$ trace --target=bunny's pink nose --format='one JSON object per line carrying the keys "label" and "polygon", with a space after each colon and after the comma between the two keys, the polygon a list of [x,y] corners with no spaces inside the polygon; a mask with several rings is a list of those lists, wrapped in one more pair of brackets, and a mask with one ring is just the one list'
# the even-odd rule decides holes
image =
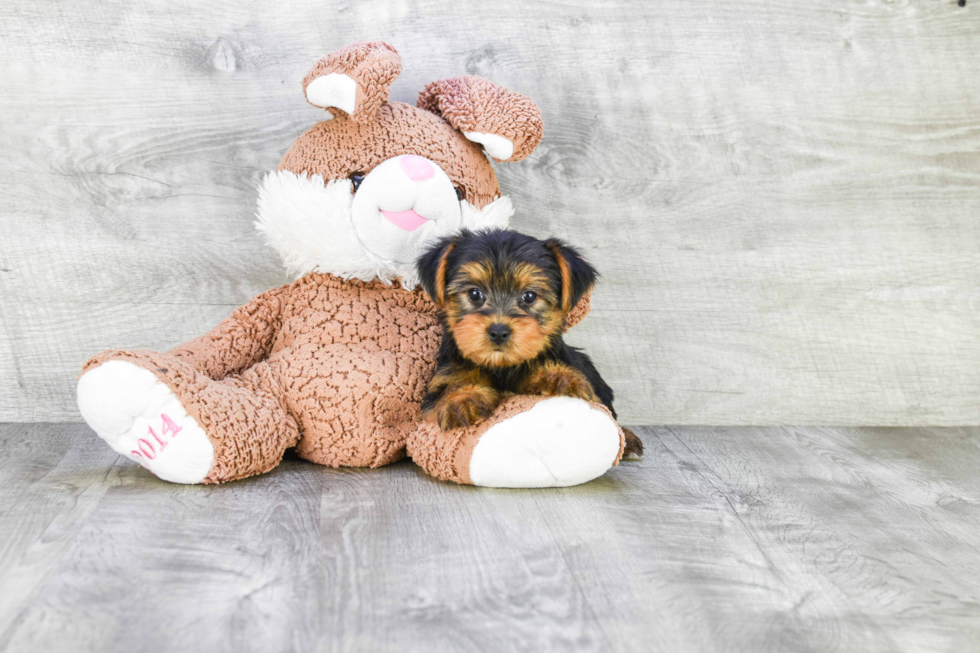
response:
{"label": "bunny's pink nose", "polygon": [[414,155],[407,155],[400,158],[400,166],[410,179],[414,181],[424,181],[434,176],[434,171],[431,163],[423,157]]}

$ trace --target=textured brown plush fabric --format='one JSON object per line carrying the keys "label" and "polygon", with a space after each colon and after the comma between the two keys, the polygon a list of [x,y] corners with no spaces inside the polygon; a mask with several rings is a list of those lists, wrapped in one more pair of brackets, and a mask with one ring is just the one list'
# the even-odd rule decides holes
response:
{"label": "textured brown plush fabric", "polygon": [[480,209],[500,196],[499,185],[494,171],[481,146],[468,140],[444,120],[433,114],[402,103],[390,103],[381,107],[374,120],[368,123],[357,123],[341,112],[334,119],[317,124],[298,138],[283,157],[277,169],[301,174],[320,175],[326,180],[347,178],[353,172],[367,173],[387,159],[404,154],[416,154],[432,160],[442,168],[453,183],[464,190],[467,201]]}
{"label": "textured brown plush fabric", "polygon": [[[395,48],[383,42],[361,42],[349,45],[320,60],[307,74],[303,81],[304,96],[309,83],[318,77],[332,73],[346,74],[354,80],[356,85],[355,102],[355,109],[350,118],[357,122],[368,122],[372,120],[380,107],[387,102],[391,84],[401,72],[402,68],[400,56]],[[342,114],[338,109],[327,109],[336,115]]]}
{"label": "textured brown plush fabric", "polygon": [[582,296],[578,302],[566,316],[564,330],[566,331],[576,325],[589,314],[591,307],[591,289]]}
{"label": "textured brown plush fabric", "polygon": [[493,133],[505,137],[514,143],[514,153],[507,161],[518,161],[527,157],[540,142],[543,136],[544,127],[539,108],[527,97],[494,84],[490,81],[477,76],[457,76],[428,84],[420,93],[417,102],[418,107],[442,116],[460,131]]}
{"label": "textured brown plush fabric", "polygon": [[435,307],[421,290],[411,292],[377,282],[344,281],[331,275],[312,273],[291,284],[259,295],[209,332],[166,353],[117,350],[104,351],[86,363],[83,372],[110,360],[125,360],[149,370],[166,383],[207,434],[215,448],[215,463],[205,482],[223,482],[264,472],[276,466],[287,448],[295,446],[300,457],[329,466],[380,466],[404,457],[406,442],[421,425],[420,433],[413,438],[420,465],[435,476],[468,483],[468,457],[477,438],[493,424],[536,403],[539,398],[521,397],[501,406],[490,419],[471,429],[446,434],[421,421],[420,401],[433,370],[441,335]]}

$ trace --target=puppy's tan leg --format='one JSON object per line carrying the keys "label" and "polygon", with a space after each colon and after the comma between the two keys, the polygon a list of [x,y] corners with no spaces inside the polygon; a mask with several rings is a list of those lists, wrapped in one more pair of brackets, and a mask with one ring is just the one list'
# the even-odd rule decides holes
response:
{"label": "puppy's tan leg", "polygon": [[428,393],[422,404],[427,418],[438,423],[442,430],[446,431],[456,428],[471,426],[488,417],[501,401],[501,395],[478,370],[438,372],[428,386]]}
{"label": "puppy's tan leg", "polygon": [[496,390],[488,386],[474,385],[468,385],[446,390],[445,394],[437,401],[431,414],[444,431],[473,425],[488,417],[499,403],[499,395]]}
{"label": "puppy's tan leg", "polygon": [[522,383],[519,390],[523,394],[550,396],[567,396],[579,398],[589,401],[598,401],[592,386],[583,373],[572,367],[560,362],[550,361],[540,365],[527,376]]}

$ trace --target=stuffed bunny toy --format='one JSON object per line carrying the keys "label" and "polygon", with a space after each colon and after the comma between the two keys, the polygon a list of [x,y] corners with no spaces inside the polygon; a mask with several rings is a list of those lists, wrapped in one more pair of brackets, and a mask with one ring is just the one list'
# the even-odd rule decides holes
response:
{"label": "stuffed bunny toy", "polygon": [[[415,260],[431,242],[464,228],[506,227],[513,210],[509,199],[501,194],[490,159],[515,162],[528,156],[542,139],[543,125],[538,107],[524,96],[472,75],[432,82],[419,95],[417,106],[388,101],[390,86],[402,69],[399,53],[386,43],[355,43],[319,61],[302,81],[306,100],[330,115],[298,138],[260,187],[256,225],[298,280],[255,297],[206,334],[163,353],[141,350],[108,350],[86,362],[78,382],[78,405],[85,420],[112,448],[166,481],[189,484],[226,482],[273,470],[289,447],[306,460],[330,466],[380,467],[408,455],[431,476],[460,483],[499,487],[571,486],[597,478],[620,460],[623,432],[605,408],[576,398],[515,396],[502,403],[489,419],[469,427],[444,432],[421,416],[420,402],[433,371],[441,333],[434,305],[418,286]],[[588,312],[587,297],[565,316],[568,328]]]}

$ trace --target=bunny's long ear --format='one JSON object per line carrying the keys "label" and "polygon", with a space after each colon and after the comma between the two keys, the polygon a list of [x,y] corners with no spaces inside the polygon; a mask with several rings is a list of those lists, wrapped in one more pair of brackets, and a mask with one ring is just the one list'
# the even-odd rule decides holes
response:
{"label": "bunny's long ear", "polygon": [[308,101],[315,106],[327,109],[333,113],[338,110],[347,113],[354,122],[364,123],[372,121],[381,106],[388,101],[390,86],[402,70],[400,55],[394,47],[382,42],[360,42],[348,45],[323,58],[308,72],[303,81],[304,93]]}
{"label": "bunny's long ear", "polygon": [[482,144],[486,152],[497,161],[518,161],[527,157],[541,141],[544,129],[540,111],[537,105],[526,96],[508,90],[478,76],[457,76],[428,84],[419,95],[417,106],[443,117],[455,128],[461,131],[467,139]]}

